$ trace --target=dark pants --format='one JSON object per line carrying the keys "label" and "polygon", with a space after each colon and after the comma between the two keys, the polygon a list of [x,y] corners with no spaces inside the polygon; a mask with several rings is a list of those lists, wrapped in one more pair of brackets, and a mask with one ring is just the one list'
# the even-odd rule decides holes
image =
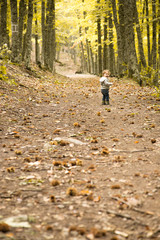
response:
{"label": "dark pants", "polygon": [[109,89],[101,89],[101,92],[103,96],[102,97],[102,101],[105,102],[105,101],[109,102]]}

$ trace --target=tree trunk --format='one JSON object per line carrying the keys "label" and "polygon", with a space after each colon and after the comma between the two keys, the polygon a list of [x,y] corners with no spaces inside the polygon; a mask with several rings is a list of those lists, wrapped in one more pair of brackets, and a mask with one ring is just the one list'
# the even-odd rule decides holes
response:
{"label": "tree trunk", "polygon": [[116,1],[114,0],[112,0],[112,5],[114,21],[115,26],[117,34],[117,43],[118,51],[117,66],[118,74],[121,78],[123,74],[123,69],[124,69],[123,65],[124,61],[124,50],[123,41],[124,43],[123,35],[120,34],[122,34],[121,29],[122,25],[124,28],[124,12],[123,5],[119,1],[119,22],[118,24],[117,14],[116,5]]}
{"label": "tree trunk", "polygon": [[26,40],[25,44],[26,44],[25,58],[24,59],[25,61],[25,65],[27,69],[30,69],[31,54],[32,46],[32,27],[33,11],[33,0],[29,0],[28,7],[28,14],[27,25]]}
{"label": "tree trunk", "polygon": [[22,60],[23,50],[23,38],[24,24],[24,20],[27,12],[26,9],[26,2],[25,0],[21,0],[19,4],[19,31],[18,35],[20,36],[18,36],[19,42],[19,56],[20,60]]}
{"label": "tree trunk", "polygon": [[[98,74],[99,76],[102,72],[102,52],[101,37],[101,20],[100,15],[98,12],[97,21],[97,28],[98,42]],[[99,5],[100,1],[101,0],[97,0],[97,4]],[[99,6],[98,7],[99,9]]]}
{"label": "tree trunk", "polygon": [[86,42],[87,54],[87,64],[88,62],[87,67],[87,72],[91,73],[91,59],[90,54],[89,43],[87,39],[86,38]]}
{"label": "tree trunk", "polygon": [[134,1],[136,0],[127,0],[125,1],[124,2],[124,10],[125,28],[125,49],[127,62],[128,72],[128,76],[131,77],[136,77],[139,81],[139,74],[137,60],[135,45],[135,38],[133,22],[134,6]]}
{"label": "tree trunk", "polygon": [[148,59],[148,66],[151,67],[151,51],[150,48],[151,50],[150,43],[150,34],[149,19],[149,14],[148,7],[149,9],[148,4],[148,0],[145,0],[146,4],[146,14],[147,28],[147,45]]}
{"label": "tree trunk", "polygon": [[94,74],[94,59],[92,49],[90,45],[90,49],[91,63],[91,74]]}
{"label": "tree trunk", "polygon": [[[84,49],[83,43],[82,40],[80,44],[81,54],[81,71],[84,72],[87,70],[87,66],[85,58]],[[82,34],[82,27],[80,27],[79,30],[79,35],[81,38]]]}
{"label": "tree trunk", "polygon": [[39,38],[38,33],[38,24],[37,17],[38,19],[37,12],[37,4],[35,1],[34,13],[35,11],[35,60],[36,64],[40,65],[40,49],[38,41]]}
{"label": "tree trunk", "polygon": [[12,42],[11,46],[12,54],[11,59],[12,57],[12,62],[17,62],[18,60],[18,26],[17,9],[17,0],[10,0],[11,10],[11,18],[12,34]]}
{"label": "tree trunk", "polygon": [[44,65],[45,51],[45,0],[42,0],[41,3],[41,22],[42,36],[42,44],[41,57],[41,61]]}
{"label": "tree trunk", "polygon": [[154,85],[158,85],[157,72],[156,74],[157,60],[157,39],[156,35],[157,25],[157,21],[155,20],[156,18],[156,0],[152,0],[152,9],[153,23],[152,28],[153,28],[152,32],[153,30],[152,39],[152,58],[153,68],[155,71],[153,73],[153,83]]}
{"label": "tree trunk", "polygon": [[54,0],[48,0],[47,2],[46,19],[45,37],[45,45],[44,54],[45,58],[44,59],[44,63],[47,68],[48,69],[52,72],[56,71],[55,70],[54,68],[55,52],[56,54],[55,47],[55,4]]}
{"label": "tree trunk", "polygon": [[109,18],[109,30],[110,28],[109,35],[109,69],[112,75],[113,74],[115,73],[115,60],[114,55],[113,40],[113,24],[112,17],[112,13],[109,9],[109,14],[108,12]]}
{"label": "tree trunk", "polygon": [[[108,13],[106,11],[106,16],[104,18],[104,26],[103,30],[104,34],[103,43],[103,69],[108,69],[108,52],[107,39],[108,35],[107,30],[107,17]],[[107,1],[105,0],[105,4],[107,4]]]}
{"label": "tree trunk", "polygon": [[134,5],[134,13],[136,26],[138,41],[138,47],[139,51],[140,61],[142,64],[145,69],[146,67],[147,66],[145,57],[144,52],[143,44],[142,35],[141,31],[140,26],[138,15],[136,3],[136,0],[133,1]]}
{"label": "tree trunk", "polygon": [[7,27],[7,0],[3,0],[0,5],[0,16],[1,14],[0,21],[0,46],[3,46],[3,44],[7,44],[8,47],[9,45],[9,39]]}
{"label": "tree trunk", "polygon": [[[159,56],[157,66],[158,71],[159,69],[160,69],[160,0],[159,0],[158,5],[158,20],[159,18],[158,23],[159,27],[158,32],[158,54]],[[159,70],[158,72],[158,77],[160,80],[160,72]],[[160,83],[159,84],[160,86]]]}

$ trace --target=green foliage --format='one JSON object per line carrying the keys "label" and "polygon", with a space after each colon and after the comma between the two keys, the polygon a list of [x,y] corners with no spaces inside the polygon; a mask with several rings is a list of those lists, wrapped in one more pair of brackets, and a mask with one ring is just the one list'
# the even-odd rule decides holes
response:
{"label": "green foliage", "polygon": [[140,72],[141,79],[145,85],[153,86],[154,84],[154,79],[157,74],[158,74],[158,70],[148,66],[149,67],[143,68],[142,66],[141,70],[141,74]]}
{"label": "green foliage", "polygon": [[160,98],[160,87],[157,87],[155,86],[156,93],[154,95],[158,98]]}
{"label": "green foliage", "polygon": [[6,64],[9,62],[11,51],[8,49],[7,44],[4,44],[0,49],[0,80],[2,80],[6,81],[8,79],[6,75],[7,73],[6,68]]}

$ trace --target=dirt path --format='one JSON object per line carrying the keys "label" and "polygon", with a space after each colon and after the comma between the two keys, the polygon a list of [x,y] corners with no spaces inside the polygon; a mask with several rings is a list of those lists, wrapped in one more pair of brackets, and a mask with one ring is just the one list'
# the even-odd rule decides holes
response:
{"label": "dirt path", "polygon": [[[12,67],[9,72],[14,78],[18,84],[9,86],[5,83],[0,82],[0,101],[1,105],[0,134],[0,179],[1,183],[0,198],[0,239],[32,240],[39,240],[52,239],[56,240],[117,239],[121,240],[126,239],[132,240],[139,239],[160,239],[160,159],[160,102],[156,101],[156,97],[151,96],[154,90],[147,88],[141,88],[135,84],[124,81],[113,79],[114,84],[110,91],[111,101],[111,106],[102,106],[98,78],[78,76],[74,77],[70,71],[70,79],[57,74],[55,78],[51,74],[41,71],[27,73],[17,67]],[[2,222],[8,223],[6,227]]]}

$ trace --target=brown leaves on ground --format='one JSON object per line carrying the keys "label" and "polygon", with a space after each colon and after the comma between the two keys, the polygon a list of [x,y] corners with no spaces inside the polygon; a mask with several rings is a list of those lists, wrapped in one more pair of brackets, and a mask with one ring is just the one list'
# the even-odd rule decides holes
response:
{"label": "brown leaves on ground", "polygon": [[[4,82],[0,82],[1,87],[0,92],[1,113],[0,138],[1,143],[0,176],[1,181],[0,200],[0,238],[11,237],[17,239],[30,239],[32,233],[34,239],[85,239],[137,239],[141,238],[148,239],[154,236],[158,238],[160,208],[159,195],[159,150],[160,146],[159,129],[159,112],[160,107],[153,89],[146,87],[140,88],[137,84],[130,81],[112,79],[113,85],[110,90],[110,107],[101,106],[101,94],[99,90],[99,78],[94,76],[86,77],[77,76],[71,79],[60,75],[53,76],[52,74],[35,68],[35,72],[42,78],[33,77],[29,72],[29,76],[17,66],[13,66],[14,70],[12,73],[18,85],[8,85]],[[27,213],[25,222],[30,223],[31,227],[12,227],[6,221],[6,217],[21,216],[19,221],[22,222],[22,216]]]}

